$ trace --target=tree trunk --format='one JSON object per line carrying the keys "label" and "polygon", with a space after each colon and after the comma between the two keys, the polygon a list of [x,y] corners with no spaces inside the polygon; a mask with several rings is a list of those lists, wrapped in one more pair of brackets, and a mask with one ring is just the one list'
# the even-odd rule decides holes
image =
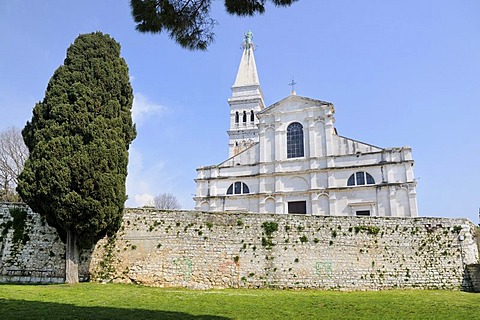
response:
{"label": "tree trunk", "polygon": [[74,284],[79,282],[78,266],[79,260],[79,251],[78,247],[76,243],[76,238],[72,231],[68,230],[67,231],[66,256],[65,257],[66,262],[65,271],[65,283]]}

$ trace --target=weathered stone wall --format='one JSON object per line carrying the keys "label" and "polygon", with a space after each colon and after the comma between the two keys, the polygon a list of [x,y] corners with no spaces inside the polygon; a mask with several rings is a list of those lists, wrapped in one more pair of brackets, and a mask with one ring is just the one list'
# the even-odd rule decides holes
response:
{"label": "weathered stone wall", "polygon": [[[116,241],[99,243],[92,258],[91,271],[93,277],[160,286],[182,286],[195,288],[253,287],[352,289],[420,288],[432,288],[459,289],[464,283],[464,265],[476,262],[478,254],[476,244],[472,238],[473,224],[466,219],[420,218],[333,217],[325,216],[242,214],[233,214],[190,212],[158,212],[154,210],[139,210],[129,209],[124,217],[124,229],[118,233]],[[279,229],[268,235],[268,226]],[[459,235],[465,239],[460,242]]]}
{"label": "weathered stone wall", "polygon": [[50,283],[59,283],[63,282],[64,274],[64,247],[59,238],[55,230],[47,225],[45,219],[34,213],[25,204],[17,203],[0,203],[0,282],[27,282]]}
{"label": "weathered stone wall", "polygon": [[[39,283],[63,283],[65,272],[65,248],[58,235],[55,229],[49,226],[44,218],[33,212],[29,207],[22,203],[0,203],[0,283],[6,282]],[[80,278],[84,279],[88,278],[88,270],[91,256],[91,252],[84,252],[81,257],[82,264],[80,266]]]}
{"label": "weathered stone wall", "polygon": [[470,291],[475,292],[480,292],[480,264],[471,264],[466,266],[466,278],[470,285]]}
{"label": "weathered stone wall", "polygon": [[[92,279],[102,281],[131,282],[157,286],[180,286],[192,288],[254,287],[345,289],[350,290],[404,288],[471,289],[471,283],[463,271],[465,265],[478,262],[477,246],[472,236],[474,225],[466,219],[362,217],[208,213],[192,211],[171,211],[161,212],[151,209],[126,209],[123,226],[114,239],[103,239],[92,253],[83,253],[81,273],[87,276],[88,268]],[[8,208],[0,205],[0,231],[2,235],[0,243],[0,282],[13,281],[51,282],[60,281],[64,274],[64,247],[53,229],[47,226],[43,219],[29,210],[23,233],[28,236],[24,242],[14,241],[15,228],[7,222],[13,220]]]}

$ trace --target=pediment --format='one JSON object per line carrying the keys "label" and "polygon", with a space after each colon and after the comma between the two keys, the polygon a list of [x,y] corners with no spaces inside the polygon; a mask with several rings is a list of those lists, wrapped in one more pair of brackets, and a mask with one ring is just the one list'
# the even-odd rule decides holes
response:
{"label": "pediment", "polygon": [[273,104],[259,112],[256,114],[260,117],[274,113],[278,113],[293,112],[313,108],[317,108],[328,107],[332,108],[332,112],[334,112],[332,103],[320,100],[294,95],[291,95]]}

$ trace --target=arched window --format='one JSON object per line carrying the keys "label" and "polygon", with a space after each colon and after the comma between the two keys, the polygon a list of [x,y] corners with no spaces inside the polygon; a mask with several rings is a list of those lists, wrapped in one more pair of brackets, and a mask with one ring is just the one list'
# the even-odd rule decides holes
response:
{"label": "arched window", "polygon": [[232,194],[247,194],[249,193],[249,189],[247,185],[245,183],[238,181],[232,184],[231,184],[227,190],[227,195]]}
{"label": "arched window", "polygon": [[303,127],[300,123],[296,122],[290,124],[287,128],[287,158],[291,158],[302,157],[304,156],[304,150],[303,131]]}
{"label": "arched window", "polygon": [[365,172],[356,172],[350,176],[347,182],[347,186],[364,185],[368,185],[375,184],[374,178],[369,174]]}
{"label": "arched window", "polygon": [[235,123],[239,123],[239,112],[237,111],[235,115]]}
{"label": "arched window", "polygon": [[246,111],[243,111],[243,122],[246,123],[247,121],[247,116]]}
{"label": "arched window", "polygon": [[254,122],[255,118],[254,112],[255,111],[251,110],[250,115],[250,121],[253,122]]}

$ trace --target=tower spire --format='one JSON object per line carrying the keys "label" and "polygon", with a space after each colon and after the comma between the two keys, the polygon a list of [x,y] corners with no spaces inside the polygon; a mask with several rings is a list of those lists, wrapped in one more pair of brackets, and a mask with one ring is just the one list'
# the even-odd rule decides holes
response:
{"label": "tower spire", "polygon": [[243,52],[236,79],[233,87],[247,86],[252,85],[259,85],[259,80],[255,61],[254,54],[255,46],[253,42],[253,34],[250,30],[244,34],[244,39],[242,44]]}
{"label": "tower spire", "polygon": [[258,120],[255,114],[265,108],[262,90],[261,91],[254,55],[255,46],[253,42],[253,33],[249,31],[244,34],[242,46],[243,50],[242,56],[235,81],[232,87],[232,94],[228,101],[230,108],[230,130],[228,131],[229,139],[229,155],[232,156],[250,147],[258,141]]}

